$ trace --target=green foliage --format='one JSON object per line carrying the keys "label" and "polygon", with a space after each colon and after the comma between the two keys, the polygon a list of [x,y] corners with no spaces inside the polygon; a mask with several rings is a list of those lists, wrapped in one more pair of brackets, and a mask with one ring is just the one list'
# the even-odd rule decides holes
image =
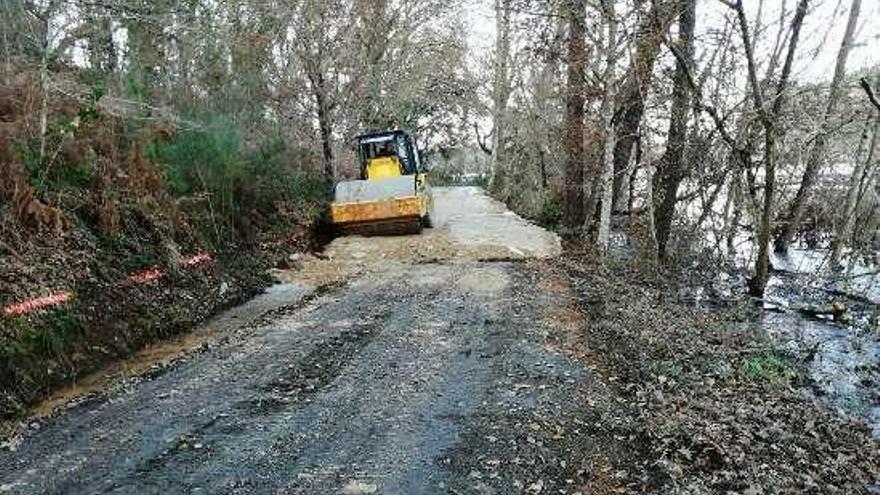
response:
{"label": "green foliage", "polygon": [[763,351],[752,355],[745,358],[741,365],[741,374],[747,378],[756,381],[774,381],[787,380],[796,377],[797,373],[789,358],[781,352],[773,351]]}
{"label": "green foliage", "polygon": [[59,152],[64,143],[77,138],[77,133],[83,125],[93,122],[100,118],[101,114],[98,102],[105,92],[101,87],[95,87],[74,115],[61,115],[53,119],[48,127],[46,137],[46,155],[41,157],[38,142],[18,142],[14,149],[25,166],[29,182],[40,197],[53,192],[75,193],[91,187],[96,177],[96,171],[93,163],[67,163]]}
{"label": "green foliage", "polygon": [[88,123],[96,121],[101,116],[101,112],[98,103],[105,94],[107,90],[101,85],[95,85],[87,98],[86,103],[78,112],[78,117],[82,123]]}
{"label": "green foliage", "polygon": [[127,270],[131,271],[143,269],[159,264],[159,259],[155,252],[151,250],[147,251],[140,250],[138,251],[133,251],[125,257],[125,265]]}
{"label": "green foliage", "polygon": [[0,358],[11,359],[16,357],[25,358],[45,357],[52,358],[58,358],[63,357],[65,350],[71,342],[83,334],[83,326],[81,320],[70,310],[61,308],[50,312],[34,321],[21,317],[13,318],[7,322],[6,336],[0,344]]}
{"label": "green foliage", "polygon": [[269,139],[254,149],[245,149],[234,124],[223,118],[214,118],[206,126],[196,129],[184,130],[171,141],[155,141],[148,148],[148,158],[162,167],[170,191],[174,196],[200,200],[206,207],[207,215],[197,222],[199,228],[215,245],[223,243],[222,239],[230,233],[241,233],[247,226],[266,222],[278,215],[278,202],[299,202],[300,206],[318,203],[327,199],[326,188],[318,174],[306,175],[289,163],[286,143],[279,139]]}
{"label": "green foliage", "polygon": [[561,224],[563,216],[563,206],[561,198],[559,195],[551,194],[546,196],[535,220],[540,225],[548,228],[555,229]]}
{"label": "green foliage", "polygon": [[32,326],[27,319],[19,317],[14,317],[0,320],[3,324],[0,334],[0,359],[10,359],[16,356],[22,355],[27,352],[20,337],[31,330]]}
{"label": "green foliage", "polygon": [[468,180],[463,181],[464,185],[480,187],[480,188],[487,189],[489,184],[489,176],[486,174],[480,174]]}
{"label": "green foliage", "polygon": [[143,71],[138,67],[134,67],[126,73],[123,82],[126,95],[133,99],[142,101],[147,99],[147,88],[144,80]]}
{"label": "green foliage", "polygon": [[[51,166],[45,166],[36,146],[19,145],[16,150],[23,163],[28,174],[28,179],[35,192],[41,196],[53,192],[73,192],[87,188],[92,184],[95,177],[95,170],[92,164],[86,163],[74,164],[56,163]],[[62,122],[61,126],[66,125]]]}

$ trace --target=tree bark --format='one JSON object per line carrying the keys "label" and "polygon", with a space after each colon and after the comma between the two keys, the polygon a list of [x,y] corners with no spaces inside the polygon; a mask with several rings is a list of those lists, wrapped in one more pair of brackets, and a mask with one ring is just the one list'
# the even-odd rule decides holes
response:
{"label": "tree bark", "polygon": [[658,261],[656,256],[658,251],[657,246],[657,241],[656,228],[654,220],[655,216],[653,190],[652,184],[653,184],[654,167],[651,163],[645,167],[646,175],[646,181],[648,185],[645,189],[645,203],[648,209],[647,221],[651,244],[650,251],[652,263],[656,268]]}
{"label": "tree bark", "polygon": [[504,151],[506,123],[506,109],[509,96],[509,77],[508,73],[509,55],[510,20],[511,11],[510,0],[495,0],[496,30],[495,60],[493,90],[493,125],[494,131],[492,136],[491,175],[489,188],[492,193],[506,200],[507,179],[506,160]]}
{"label": "tree bark", "polygon": [[617,44],[617,21],[614,6],[614,0],[605,0],[602,5],[608,26],[607,39],[605,45],[605,70],[603,75],[604,91],[601,112],[602,125],[604,132],[603,155],[603,172],[601,178],[602,199],[597,237],[597,247],[601,253],[606,253],[610,246],[610,223],[614,196],[614,165],[615,131],[613,123],[614,111],[614,93]]}
{"label": "tree bark", "polygon": [[320,78],[321,83],[317,87],[314,92],[317,108],[317,112],[322,151],[324,178],[327,183],[332,184],[335,179],[335,173],[333,163],[332,142],[332,135],[329,111],[323,87],[323,77]]}
{"label": "tree bark", "polygon": [[584,0],[568,0],[569,35],[568,46],[568,69],[566,91],[566,108],[564,146],[566,151],[565,178],[563,185],[564,208],[563,215],[563,224],[570,228],[577,228],[584,223],[584,109],[585,102],[584,91],[586,64],[585,20],[586,12]]}
{"label": "tree bark", "polygon": [[880,112],[880,102],[867,78],[860,78],[860,85],[866,94],[869,100],[878,112]]}
{"label": "tree bark", "polygon": [[654,63],[659,54],[664,35],[673,17],[667,1],[654,1],[636,31],[636,50],[618,97],[615,121],[617,140],[614,150],[614,180],[613,207],[614,211],[619,209],[620,198],[633,146],[639,138],[639,129],[644,110],[646,96],[650,88]]}
{"label": "tree bark", "polygon": [[688,117],[691,104],[691,90],[688,79],[690,67],[693,63],[695,18],[695,0],[679,0],[679,22],[678,49],[682,58],[677,59],[672,101],[671,115],[666,150],[660,172],[661,198],[653,198],[659,202],[655,210],[655,224],[657,232],[658,259],[662,262],[667,259],[667,248],[676,202],[678,188],[684,177],[683,159],[687,136]]}
{"label": "tree bark", "polygon": [[843,91],[842,83],[846,73],[846,65],[848,56],[853,43],[853,38],[860,11],[861,0],[853,0],[845,33],[837,57],[834,75],[831,83],[829,96],[819,132],[810,149],[804,173],[798,190],[788,209],[788,213],[775,239],[775,251],[782,253],[787,251],[796,234],[811,191],[815,184],[822,161],[824,157],[831,118],[838,104]]}
{"label": "tree bark", "polygon": [[[874,151],[877,145],[880,128],[880,115],[872,115],[866,123],[862,141],[868,143],[866,159],[858,161],[850,178],[845,204],[844,213],[832,240],[830,260],[829,265],[832,271],[838,271],[840,267],[840,260],[843,246],[846,240],[851,234],[858,204],[859,194],[864,177],[874,158]],[[870,131],[871,139],[867,138]]]}

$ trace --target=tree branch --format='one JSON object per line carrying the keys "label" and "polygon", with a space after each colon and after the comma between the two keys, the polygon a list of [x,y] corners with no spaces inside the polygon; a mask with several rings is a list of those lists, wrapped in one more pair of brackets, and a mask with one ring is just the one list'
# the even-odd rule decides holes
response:
{"label": "tree branch", "polygon": [[865,79],[864,77],[860,79],[860,85],[866,93],[869,99],[876,109],[880,112],[880,103],[869,82],[866,77]]}
{"label": "tree branch", "polygon": [[482,151],[488,155],[492,155],[492,149],[489,148],[485,140],[481,138],[478,125],[475,121],[473,125],[476,136],[476,140],[478,145]]}
{"label": "tree branch", "polygon": [[680,51],[674,44],[669,42],[667,38],[663,40],[676,59],[684,68],[687,81],[694,95],[694,105],[697,109],[706,113],[712,118],[716,128],[724,141],[735,150],[740,150],[734,138],[728,131],[723,119],[719,116],[717,110],[713,106],[704,104],[703,101],[701,88],[697,86],[690,68]]}

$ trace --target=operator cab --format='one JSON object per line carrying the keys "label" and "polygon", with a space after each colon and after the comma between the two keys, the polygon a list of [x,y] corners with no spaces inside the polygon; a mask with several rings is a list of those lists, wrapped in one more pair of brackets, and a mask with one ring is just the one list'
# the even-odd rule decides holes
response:
{"label": "operator cab", "polygon": [[358,143],[358,153],[361,166],[361,180],[378,179],[419,174],[421,166],[419,155],[411,137],[403,131],[396,130],[366,134],[357,137]]}

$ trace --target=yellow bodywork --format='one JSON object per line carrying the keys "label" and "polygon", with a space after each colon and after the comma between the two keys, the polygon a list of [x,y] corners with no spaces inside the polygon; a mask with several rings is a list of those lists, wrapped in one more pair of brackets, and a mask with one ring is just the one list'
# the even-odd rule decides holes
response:
{"label": "yellow bodywork", "polygon": [[358,156],[361,166],[359,179],[339,182],[334,187],[334,200],[330,209],[332,223],[338,232],[346,234],[377,235],[411,234],[421,232],[423,227],[431,225],[432,198],[421,160],[421,153],[416,146],[414,138],[402,130],[392,130],[368,133],[358,136]]}
{"label": "yellow bodywork", "polygon": [[369,162],[366,168],[366,176],[367,180],[395,177],[401,176],[401,167],[399,159],[394,156],[389,156],[383,157],[372,158]]}
{"label": "yellow bodywork", "polygon": [[341,203],[332,205],[332,215],[333,223],[339,225],[377,222],[391,220],[419,219],[423,216],[425,211],[423,199],[416,195],[411,196],[362,202]]}
{"label": "yellow bodywork", "polygon": [[393,223],[408,222],[421,224],[422,219],[427,217],[432,207],[432,198],[427,188],[427,178],[425,174],[416,174],[415,179],[417,187],[414,194],[384,199],[335,203],[331,204],[331,217],[334,224],[340,227],[385,223]]}

